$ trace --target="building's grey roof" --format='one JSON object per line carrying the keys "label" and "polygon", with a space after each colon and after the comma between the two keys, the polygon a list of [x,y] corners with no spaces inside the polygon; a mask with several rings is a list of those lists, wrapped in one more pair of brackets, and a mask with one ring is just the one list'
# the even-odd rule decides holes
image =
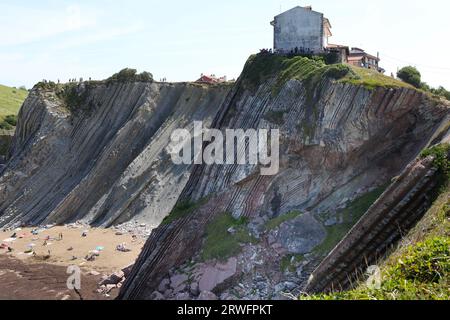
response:
{"label": "building's grey roof", "polygon": [[315,14],[323,15],[322,13],[312,10],[311,9],[299,6],[297,6],[293,8],[284,12],[280,13],[279,15],[275,16],[275,20],[278,17],[288,13],[295,10],[299,10],[299,9],[307,11],[312,13]]}

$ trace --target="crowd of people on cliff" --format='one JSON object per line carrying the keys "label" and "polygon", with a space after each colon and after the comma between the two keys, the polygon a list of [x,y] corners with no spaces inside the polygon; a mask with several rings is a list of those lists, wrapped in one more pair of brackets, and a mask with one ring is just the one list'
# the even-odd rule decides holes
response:
{"label": "crowd of people on cliff", "polygon": [[263,55],[266,54],[266,55],[269,54],[270,55],[275,54],[291,56],[302,55],[313,55],[314,53],[313,51],[307,48],[300,47],[295,47],[295,48],[289,51],[278,51],[270,49],[265,49],[267,48],[260,49],[260,51],[259,53]]}

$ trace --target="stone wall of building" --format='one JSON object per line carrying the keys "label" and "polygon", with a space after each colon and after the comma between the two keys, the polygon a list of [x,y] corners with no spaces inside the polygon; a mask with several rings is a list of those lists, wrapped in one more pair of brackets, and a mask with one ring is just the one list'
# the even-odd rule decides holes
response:
{"label": "stone wall of building", "polygon": [[276,17],[274,21],[274,48],[279,51],[288,52],[297,48],[303,48],[311,50],[314,52],[322,51],[323,47],[323,14],[300,7],[297,7]]}

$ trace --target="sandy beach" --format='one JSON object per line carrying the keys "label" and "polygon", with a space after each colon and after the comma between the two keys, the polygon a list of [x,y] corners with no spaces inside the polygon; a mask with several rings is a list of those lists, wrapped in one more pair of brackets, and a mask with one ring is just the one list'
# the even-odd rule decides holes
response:
{"label": "sandy beach", "polygon": [[[82,272],[82,286],[81,293],[84,299],[107,299],[114,298],[118,290],[111,290],[107,296],[97,292],[99,282],[106,276],[121,270],[134,262],[138,256],[145,242],[144,238],[129,232],[123,233],[113,229],[88,228],[82,225],[75,224],[64,226],[57,226],[45,228],[20,228],[13,230],[0,230],[0,294],[0,299],[9,299],[13,298],[22,299],[80,299],[79,295],[75,292],[68,290],[66,286],[67,275],[67,266],[79,266]],[[116,249],[118,247],[126,250],[120,251]]]}

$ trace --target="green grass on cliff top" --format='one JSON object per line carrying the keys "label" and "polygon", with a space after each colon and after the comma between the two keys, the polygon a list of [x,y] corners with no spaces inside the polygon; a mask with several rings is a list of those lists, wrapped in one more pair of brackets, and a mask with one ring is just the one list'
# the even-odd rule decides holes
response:
{"label": "green grass on cliff top", "polygon": [[0,86],[0,121],[3,121],[6,116],[11,115],[17,115],[22,104],[28,95],[28,91],[26,90],[13,88],[1,85]]}
{"label": "green grass on cliff top", "polygon": [[242,78],[244,87],[250,89],[254,89],[267,80],[275,77],[276,81],[273,89],[274,93],[278,93],[282,86],[288,81],[292,79],[309,82],[313,84],[317,83],[322,77],[328,77],[343,83],[347,83],[364,87],[371,90],[378,87],[387,88],[415,88],[403,82],[388,76],[382,74],[376,71],[352,66],[345,64],[334,64],[326,65],[322,57],[301,57],[303,56],[287,57],[278,55],[264,54],[251,55],[243,69]]}
{"label": "green grass on cliff top", "polygon": [[350,66],[352,72],[339,81],[342,82],[347,83],[355,85],[361,85],[368,89],[374,89],[378,87],[389,88],[402,88],[417,89],[412,86],[404,82],[385,75],[378,72],[374,70],[368,69],[352,66]]}

